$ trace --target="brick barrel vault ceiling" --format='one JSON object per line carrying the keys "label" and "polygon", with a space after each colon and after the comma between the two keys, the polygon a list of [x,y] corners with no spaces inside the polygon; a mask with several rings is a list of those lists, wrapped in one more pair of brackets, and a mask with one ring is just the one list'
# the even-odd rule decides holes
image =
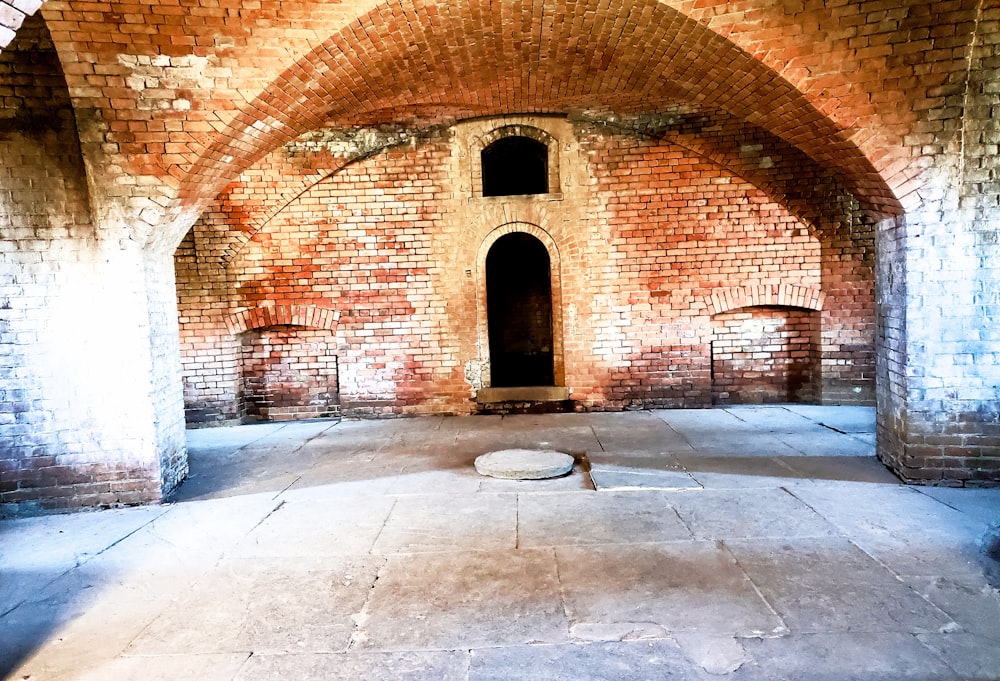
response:
{"label": "brick barrel vault ceiling", "polygon": [[[631,113],[686,101],[702,108],[718,108],[767,130],[838,173],[860,198],[891,213],[900,209],[889,188],[899,196],[913,189],[906,183],[919,170],[902,138],[935,105],[927,91],[955,79],[971,42],[975,0],[960,0],[945,13],[927,0],[902,0],[889,11],[877,3],[775,3],[764,0],[583,0],[576,2],[539,0],[355,1],[262,0],[250,11],[219,0],[183,1],[177,6],[152,1],[108,3],[112,11],[91,17],[75,0],[48,0],[42,11],[53,30],[77,109],[113,128],[104,141],[82,135],[92,167],[123,168],[127,174],[161,182],[170,209],[159,224],[174,246],[193,218],[231,180],[267,152],[306,131],[329,123],[366,124],[429,112],[456,116],[603,109]],[[139,109],[137,93],[121,85],[122,56],[203,60],[224,74],[167,94],[186,99],[191,108]],[[930,27],[956,27],[945,38],[909,42]],[[934,67],[918,74],[915,68],[925,61]]]}
{"label": "brick barrel vault ceiling", "polygon": [[849,188],[881,209],[895,207],[893,196],[871,164],[838,127],[814,107],[800,92],[757,59],[701,24],[654,0],[618,4],[600,0],[564,2],[466,0],[442,2],[387,2],[334,35],[283,74],[232,121],[192,169],[181,190],[182,200],[203,200],[206,186],[217,192],[233,177],[233,171],[247,167],[268,151],[298,135],[325,124],[362,125],[389,123],[401,112],[410,117],[422,111],[454,111],[457,117],[522,113],[562,113],[595,109],[623,114],[640,113],[680,103],[719,108],[762,127],[839,172]]}

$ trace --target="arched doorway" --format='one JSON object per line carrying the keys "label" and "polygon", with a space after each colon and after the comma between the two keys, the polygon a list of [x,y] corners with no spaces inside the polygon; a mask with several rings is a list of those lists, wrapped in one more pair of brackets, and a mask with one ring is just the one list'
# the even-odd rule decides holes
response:
{"label": "arched doorway", "polygon": [[489,250],[486,260],[487,315],[491,366],[490,373],[492,387],[553,386],[555,377],[554,368],[551,270],[549,255],[543,243],[531,234],[516,232],[500,237]]}

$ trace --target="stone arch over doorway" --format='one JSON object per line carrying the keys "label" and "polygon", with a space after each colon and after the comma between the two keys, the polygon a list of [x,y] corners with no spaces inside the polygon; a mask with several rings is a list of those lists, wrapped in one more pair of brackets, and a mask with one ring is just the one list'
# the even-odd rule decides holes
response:
{"label": "stone arch over doorway", "polygon": [[487,266],[490,253],[498,241],[509,235],[522,234],[534,238],[544,249],[548,257],[551,307],[551,381],[548,385],[563,386],[565,381],[563,350],[562,294],[559,253],[556,243],[549,233],[537,226],[527,223],[515,222],[500,226],[488,234],[480,246],[477,259],[477,334],[480,358],[484,366],[490,366],[490,371],[486,373],[491,377],[487,387],[494,387],[493,382],[488,292]]}

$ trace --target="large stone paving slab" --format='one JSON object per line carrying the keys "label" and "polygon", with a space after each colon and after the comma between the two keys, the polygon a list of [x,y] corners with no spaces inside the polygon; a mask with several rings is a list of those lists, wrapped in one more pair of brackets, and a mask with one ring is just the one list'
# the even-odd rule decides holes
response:
{"label": "large stone paving slab", "polygon": [[898,575],[931,577],[962,574],[974,576],[982,574],[981,555],[981,541],[987,525],[979,517],[961,512],[930,497],[915,489],[898,485],[876,485],[849,483],[829,484],[796,487],[793,491],[796,496],[830,521],[843,534]]}
{"label": "large stone paving slab", "polygon": [[646,543],[691,539],[691,533],[670,506],[666,495],[661,492],[642,491],[634,492],[567,493],[523,496],[518,499],[518,546],[526,548],[548,546],[593,544]]}
{"label": "large stone paving slab", "polygon": [[47,681],[106,681],[110,679],[117,681],[178,681],[190,679],[200,681],[231,681],[247,661],[250,656],[246,652],[226,654],[187,656],[122,657],[115,658],[95,668],[62,677],[42,676]]}
{"label": "large stone paving slab", "polygon": [[94,558],[120,540],[122,536],[136,531],[167,512],[162,507],[149,507],[140,509],[114,510],[101,513],[86,513],[6,520],[0,523],[0,614],[7,612],[26,600],[36,598],[40,590],[66,572]]}
{"label": "large stone paving slab", "polygon": [[794,405],[784,405],[783,408],[805,417],[818,424],[845,433],[874,433],[876,416],[874,407],[856,406]]}
{"label": "large stone paving slab", "polygon": [[417,651],[413,652],[379,653],[351,653],[329,654],[302,653],[254,655],[243,667],[235,681],[273,681],[277,679],[313,679],[331,681],[468,681],[469,657],[468,652],[442,651]]}
{"label": "large stone paving slab", "polygon": [[957,673],[953,676],[942,677],[982,680],[1000,679],[1000,648],[995,637],[990,638],[962,632],[954,632],[943,634],[920,634],[916,638]]}
{"label": "large stone paving slab", "polygon": [[393,498],[375,495],[369,496],[350,494],[321,498],[291,493],[231,550],[230,556],[252,559],[258,557],[327,556],[359,555],[370,552],[395,502]]}
{"label": "large stone paving slab", "polygon": [[899,481],[880,461],[870,454],[858,456],[825,456],[804,454],[800,456],[780,458],[779,463],[794,472],[795,477],[819,482],[830,481],[856,482],[889,485],[898,485]]}
{"label": "large stone paving slab", "polygon": [[342,652],[346,650],[353,630],[353,615],[361,609],[374,583],[381,560],[371,557],[352,558],[332,557],[307,558],[299,556],[293,559],[263,558],[226,560],[205,575],[189,593],[166,610],[133,643],[126,652],[131,655],[197,654],[231,652]]}
{"label": "large stone paving slab", "polygon": [[937,577],[910,577],[905,580],[914,590],[947,614],[956,622],[960,631],[983,637],[992,641],[997,653],[996,657],[1000,658],[1000,591],[990,585],[984,576],[960,575],[947,574]]}
{"label": "large stone paving slab", "polygon": [[535,448],[548,448],[575,454],[593,451],[600,448],[600,444],[595,436],[592,419],[586,414],[552,414],[550,415],[517,415],[504,417],[501,423],[502,431],[510,444],[500,448],[514,447]]}
{"label": "large stone paving slab", "polygon": [[[659,410],[656,415],[684,438],[697,454],[710,456],[741,457],[799,456],[800,451],[784,443],[773,433],[765,431],[722,410]],[[684,455],[684,451],[676,451],[679,457]]]}
{"label": "large stone paving slab", "polygon": [[317,450],[307,448],[310,441],[339,426],[339,421],[325,420],[282,424],[260,424],[229,429],[201,429],[188,432],[190,473],[187,479],[172,495],[172,500],[183,501],[269,492],[277,493],[296,483],[316,461]]}
{"label": "large stone paving slab", "polygon": [[848,541],[833,537],[777,540],[731,541],[727,543],[741,566],[780,615],[793,633],[914,633],[939,632],[956,626],[952,618],[922,597],[883,566]]}
{"label": "large stone paving slab", "polygon": [[875,457],[874,443],[860,439],[852,435],[841,434],[822,427],[817,426],[803,431],[791,433],[776,433],[774,437],[795,450],[800,458],[804,456],[841,457]]}
{"label": "large stone paving slab", "polygon": [[986,488],[980,489],[966,488],[923,487],[916,490],[922,494],[936,500],[940,503],[963,513],[987,526],[1000,523],[1000,488]]}
{"label": "large stone paving slab", "polygon": [[836,528],[792,494],[781,487],[757,490],[704,490],[669,494],[667,498],[697,539],[758,538],[775,538],[829,536],[837,534]]}
{"label": "large stone paving slab", "polygon": [[565,547],[558,548],[559,572],[575,639],[589,640],[633,638],[639,636],[661,637],[675,631],[696,631],[739,636],[771,636],[785,632],[784,623],[762,598],[726,548],[714,542],[686,541],[660,544]]}
{"label": "large stone paving slab", "polygon": [[644,453],[612,454],[602,452],[589,455],[590,475],[597,490],[651,489],[649,490],[666,489],[697,488],[702,487],[674,456],[666,454],[651,456]]}
{"label": "large stone paving slab", "polygon": [[[736,671],[727,677],[733,681],[953,681],[958,677],[952,669],[911,635],[898,633],[842,633],[822,635],[791,635],[786,637],[765,639],[749,639],[742,641],[748,660]],[[987,679],[991,676],[962,678]]]}
{"label": "large stone paving slab", "polygon": [[787,409],[782,406],[738,405],[724,408],[724,411],[742,423],[752,427],[762,432],[775,433],[795,433],[810,429],[822,428],[815,422],[803,415]]}
{"label": "large stone paving slab", "polygon": [[606,680],[611,681],[699,681],[717,678],[697,669],[687,658],[676,643],[666,640],[628,642],[521,646],[473,650],[469,681],[509,681],[513,679],[530,679],[534,681]]}
{"label": "large stone paving slab", "polygon": [[763,456],[736,456],[708,455],[697,453],[691,455],[679,455],[678,461],[698,484],[707,489],[754,489],[775,488],[792,484],[809,484],[807,474],[792,467],[786,463],[789,457],[778,458]]}
{"label": "large stone paving slab", "polygon": [[499,550],[516,548],[516,515],[517,497],[512,494],[478,494],[456,495],[437,494],[398,497],[382,532],[376,541],[373,550],[381,554],[426,552],[454,550]]}
{"label": "large stone paving slab", "polygon": [[393,556],[388,559],[362,613],[356,617],[357,628],[353,641],[352,650],[451,650],[545,642],[565,642],[568,636],[568,623],[560,592],[555,559],[550,549],[440,553]]}
{"label": "large stone paving slab", "polygon": [[[190,588],[240,536],[244,534],[275,505],[269,497],[246,497],[157,507],[34,519],[30,520],[86,522],[87,518],[95,519],[94,529],[102,532],[103,550],[77,555],[81,562],[36,591],[17,609],[0,618],[0,676],[17,666],[19,678],[26,676],[36,679],[74,679],[117,655],[172,602],[187,595]],[[92,538],[85,532],[65,537],[66,547],[89,545]],[[4,581],[10,573],[0,568],[0,581]],[[111,529],[117,523],[117,537]],[[58,545],[61,534],[53,536]]]}
{"label": "large stone paving slab", "polygon": [[694,451],[687,439],[651,412],[597,413],[591,419],[591,427],[599,445],[599,450],[593,450],[590,454],[591,458],[600,453],[619,456],[630,456],[673,455],[679,453],[688,453]]}

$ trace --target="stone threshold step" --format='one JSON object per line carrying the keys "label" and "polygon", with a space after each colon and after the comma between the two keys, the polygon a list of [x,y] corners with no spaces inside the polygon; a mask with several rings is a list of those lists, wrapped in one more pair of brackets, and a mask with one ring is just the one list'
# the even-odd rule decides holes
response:
{"label": "stone threshold step", "polygon": [[541,386],[528,386],[524,387],[481,388],[477,394],[477,403],[484,405],[514,402],[529,402],[533,403],[548,402],[563,402],[568,400],[570,391],[565,387]]}

